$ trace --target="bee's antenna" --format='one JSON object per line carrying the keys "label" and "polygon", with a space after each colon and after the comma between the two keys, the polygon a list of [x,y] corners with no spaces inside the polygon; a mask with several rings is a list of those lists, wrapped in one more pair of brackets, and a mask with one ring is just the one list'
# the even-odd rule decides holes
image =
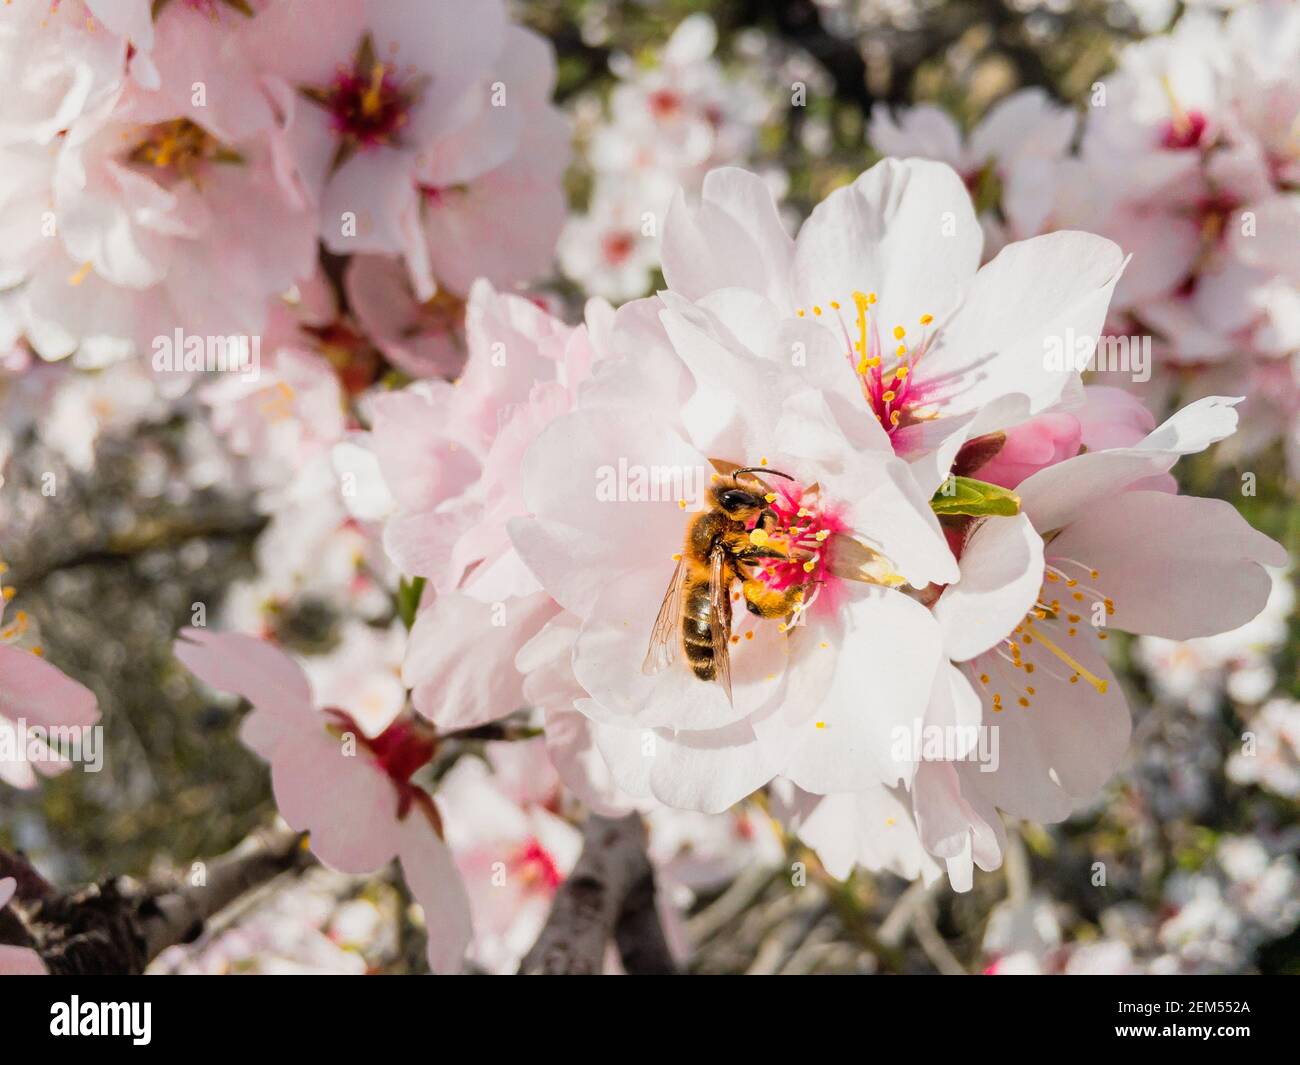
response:
{"label": "bee's antenna", "polygon": [[737,476],[745,473],[752,473],[767,474],[779,476],[789,480],[796,480],[792,476],[783,472],[765,467],[745,467],[733,471],[733,476]]}

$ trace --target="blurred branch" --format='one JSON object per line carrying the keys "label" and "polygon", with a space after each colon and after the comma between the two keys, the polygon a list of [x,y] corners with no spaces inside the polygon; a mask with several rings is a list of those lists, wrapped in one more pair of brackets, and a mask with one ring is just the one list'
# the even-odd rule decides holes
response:
{"label": "blurred branch", "polygon": [[520,975],[587,975],[600,973],[607,944],[615,935],[628,973],[665,973],[674,971],[654,906],[653,872],[646,853],[646,830],[638,814],[631,814],[617,820],[592,814],[583,826],[584,846],[573,872],[556,893],[550,915],[537,941],[520,964]]}
{"label": "blurred branch", "polygon": [[0,853],[0,866],[13,876],[25,865],[32,875],[19,880],[20,888],[0,927],[0,942],[36,949],[52,974],[141,974],[149,962],[169,946],[194,940],[201,934],[207,921],[246,893],[287,872],[303,868],[313,860],[302,845],[302,836],[282,826],[255,832],[233,850],[209,862],[201,882],[155,891],[147,891],[125,876],[63,894],[54,890],[19,856]]}

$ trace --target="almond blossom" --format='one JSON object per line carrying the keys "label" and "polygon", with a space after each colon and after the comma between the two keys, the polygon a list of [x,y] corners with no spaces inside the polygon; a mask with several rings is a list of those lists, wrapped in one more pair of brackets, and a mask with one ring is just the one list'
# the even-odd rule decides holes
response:
{"label": "almond blossom", "polygon": [[573,869],[581,849],[581,834],[557,812],[560,795],[559,782],[547,756],[542,740],[491,744],[484,760],[460,759],[440,785],[438,802],[447,815],[449,845],[469,891],[476,932],[470,958],[492,974],[513,973],[537,937],[549,913],[555,892]]}
{"label": "almond blossom", "polygon": [[[326,24],[313,17],[312,4],[289,0],[262,11],[249,29],[249,46],[284,125],[292,168],[306,195],[320,207],[320,236],[335,252],[403,255],[418,300],[432,299],[440,283],[463,295],[478,275],[502,284],[525,279],[546,270],[565,210],[559,180],[568,158],[565,120],[547,101],[555,80],[554,57],[548,45],[530,32],[509,24],[500,0],[485,0],[468,11],[449,0],[347,0],[334,8]],[[495,223],[507,202],[522,221],[504,241]],[[310,24],[315,29],[311,47],[300,46],[301,27]]]}
{"label": "almond blossom", "polygon": [[411,892],[424,908],[430,966],[435,972],[458,971],[471,934],[468,900],[444,839],[441,816],[433,798],[410,777],[433,757],[435,742],[414,719],[396,720],[376,736],[369,736],[345,711],[317,706],[309,679],[292,659],[270,645],[240,634],[184,629],[174,648],[178,658],[206,683],[248,699],[255,707],[240,729],[244,742],[269,762],[276,803],[290,827],[310,833],[310,846],[323,862],[343,872],[369,873],[398,857]]}
{"label": "almond blossom", "polygon": [[1046,467],[1018,483],[1022,512],[1016,519],[990,518],[963,531],[959,544],[961,577],[943,590],[933,608],[944,630],[946,655],[960,665],[959,690],[978,694],[976,721],[999,730],[1000,761],[992,772],[971,762],[926,761],[917,772],[913,802],[925,847],[947,860],[954,887],[970,886],[970,862],[988,870],[1001,863],[997,810],[1038,821],[1061,820],[1094,795],[1114,772],[1127,746],[1130,727],[1126,699],[1101,650],[1112,629],[1181,639],[1229,630],[1252,619],[1264,607],[1273,583],[1263,566],[1279,566],[1287,557],[1281,546],[1252,529],[1227,502],[1172,495],[1158,479],[1183,455],[1202,450],[1236,428],[1230,400],[1210,399],[1187,407],[1135,445],[1087,452]]}
{"label": "almond blossom", "polygon": [[[691,809],[719,811],[782,772],[816,790],[900,780],[907,772],[879,758],[879,732],[919,711],[928,696],[936,665],[931,616],[896,587],[955,576],[934,515],[885,438],[839,425],[827,398],[786,367],[791,342],[816,343],[820,326],[791,317],[783,323],[749,297],[690,304],[666,293],[656,315],[655,300],[626,306],[615,318],[612,336],[636,352],[603,366],[572,412],[553,421],[524,457],[523,498],[533,517],[510,522],[510,541],[544,588],[581,625],[571,654],[575,679],[590,696],[576,707],[595,723],[595,740],[623,791]],[[712,473],[744,465],[782,472],[767,479],[777,538],[791,543],[789,559],[761,567],[759,580],[794,597],[799,624],[738,618],[730,636],[732,689],[699,680],[680,660],[649,676],[640,668],[693,513],[703,505]],[[633,472],[626,484],[617,483],[619,469]],[[764,344],[753,351],[741,337]]]}
{"label": "almond blossom", "polygon": [[983,234],[962,180],[946,165],[926,161],[886,159],[819,204],[793,241],[785,232],[769,192],[758,178],[737,170],[714,171],[706,178],[700,204],[692,209],[680,196],[670,211],[664,234],[664,269],[670,290],[693,300],[720,289],[737,288],[769,299],[782,315],[801,316],[818,326],[818,348],[833,345],[839,357],[832,363],[806,360],[864,420],[874,422],[899,455],[910,460],[922,487],[934,491],[946,477],[955,451],[968,437],[1005,428],[1056,404],[1079,374],[1053,367],[1046,353],[1063,337],[1098,337],[1124,263],[1117,245],[1086,233],[1059,232],[1008,245],[981,269]]}
{"label": "almond blossom", "polygon": [[523,676],[512,666],[515,654],[558,610],[520,560],[506,534],[506,522],[527,513],[521,497],[520,462],[529,445],[551,420],[570,408],[596,357],[592,334],[601,332],[608,308],[594,300],[588,310],[588,325],[572,329],[526,298],[495,292],[485,280],[472,289],[467,306],[468,355],[464,374],[456,382],[430,381],[372,399],[372,430],[351,443],[370,455],[371,491],[389,500],[382,540],[394,564],[407,576],[427,578],[433,596],[416,618],[403,672],[417,710],[442,728],[466,728],[502,717],[521,707]]}

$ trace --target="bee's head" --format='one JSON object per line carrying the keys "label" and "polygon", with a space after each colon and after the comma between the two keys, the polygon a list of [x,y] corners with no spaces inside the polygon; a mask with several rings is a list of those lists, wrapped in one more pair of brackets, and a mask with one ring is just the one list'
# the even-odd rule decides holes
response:
{"label": "bee's head", "polygon": [[756,520],[767,505],[763,494],[758,486],[744,483],[733,476],[721,478],[713,485],[710,491],[712,503],[730,518],[747,524]]}

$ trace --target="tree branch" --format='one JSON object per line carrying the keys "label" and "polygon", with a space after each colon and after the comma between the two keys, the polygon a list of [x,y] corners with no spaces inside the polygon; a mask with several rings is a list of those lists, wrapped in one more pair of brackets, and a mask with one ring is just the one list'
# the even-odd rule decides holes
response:
{"label": "tree branch", "polygon": [[673,972],[672,964],[655,909],[653,873],[645,850],[646,832],[639,815],[631,814],[616,820],[592,814],[583,826],[584,846],[573,872],[557,892],[549,918],[535,944],[522,961],[519,972],[523,975],[583,975],[600,973],[607,944],[615,934],[628,972]]}
{"label": "tree branch", "polygon": [[149,892],[129,878],[120,877],[64,894],[51,889],[20,856],[0,854],[0,866],[11,876],[29,870],[26,880],[22,879],[13,904],[0,913],[0,943],[24,946],[36,950],[52,974],[141,974],[151,960],[169,946],[198,938],[207,920],[249,891],[286,872],[304,867],[313,860],[301,844],[301,835],[281,826],[256,832],[231,851],[209,862],[202,883]]}
{"label": "tree branch", "polygon": [[304,868],[312,860],[302,845],[303,836],[283,826],[275,826],[252,834],[232,850],[209,863],[204,884],[188,884],[175,890],[150,897],[139,907],[138,916],[148,962],[169,946],[192,941],[200,935],[207,921],[243,895],[287,871]]}

